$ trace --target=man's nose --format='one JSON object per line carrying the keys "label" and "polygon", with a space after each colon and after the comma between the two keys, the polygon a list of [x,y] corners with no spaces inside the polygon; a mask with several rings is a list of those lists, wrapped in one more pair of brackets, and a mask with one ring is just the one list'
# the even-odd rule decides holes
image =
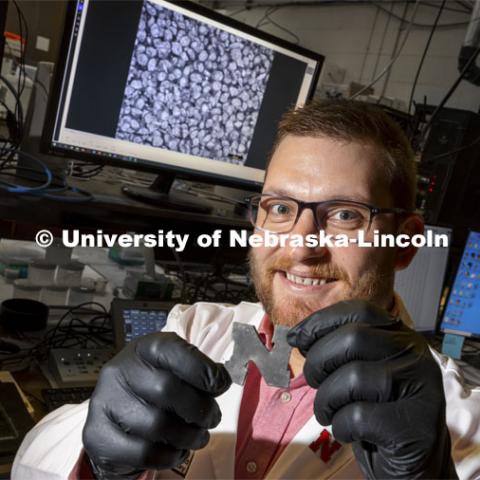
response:
{"label": "man's nose", "polygon": [[326,255],[328,249],[324,246],[310,247],[306,245],[305,237],[312,234],[318,236],[319,232],[318,227],[316,224],[313,212],[311,209],[304,209],[299,218],[296,224],[290,233],[290,236],[295,235],[303,235],[303,239],[302,246],[294,247],[296,246],[288,246],[288,254],[294,261],[299,262],[305,261],[311,258],[320,258]]}

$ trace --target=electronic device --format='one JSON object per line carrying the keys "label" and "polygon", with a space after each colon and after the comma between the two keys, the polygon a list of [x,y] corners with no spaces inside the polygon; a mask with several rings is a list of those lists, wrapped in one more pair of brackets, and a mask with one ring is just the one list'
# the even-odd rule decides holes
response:
{"label": "electronic device", "polygon": [[463,252],[462,257],[455,276],[444,313],[441,325],[441,330],[445,333],[460,335],[470,337],[480,337],[480,231],[470,231]]}
{"label": "electronic device", "polygon": [[100,370],[106,362],[112,358],[114,354],[113,350],[105,349],[74,349],[63,348],[59,349],[51,349],[49,353],[48,368],[54,379],[61,387],[72,386],[92,386],[96,383]]}
{"label": "electronic device", "polygon": [[112,301],[110,313],[112,320],[116,348],[121,349],[126,344],[135,338],[152,333],[159,332],[165,326],[169,312],[175,304],[174,302],[142,301],[119,299],[117,298]]}
{"label": "electronic device", "polygon": [[41,393],[48,411],[52,411],[66,404],[77,404],[89,399],[95,387],[65,387],[63,388],[56,388],[42,389]]}
{"label": "electronic device", "polygon": [[161,174],[150,188],[124,187],[124,192],[132,196],[173,206],[201,209],[198,201],[188,203],[179,194],[174,198],[167,195],[175,177],[259,189],[263,181],[266,160],[273,145],[278,121],[284,112],[305,102],[313,96],[324,56],[265,33],[193,2],[157,0],[135,1],[108,1],[77,0],[72,2],[67,15],[67,25],[51,103],[44,132],[44,147],[53,152],[96,162],[149,171]]}
{"label": "electronic device", "polygon": [[[415,325],[415,330],[427,333],[435,332],[438,320],[440,303],[446,272],[450,248],[446,247],[421,247],[417,252],[411,263],[407,268],[396,273],[394,288],[401,298]],[[425,225],[425,233],[431,231],[436,235],[445,235],[450,247],[452,233],[452,228]]]}
{"label": "electronic device", "polygon": [[[423,203],[424,217],[428,223],[438,223],[453,226],[455,233],[455,241],[459,247],[463,246],[469,228],[480,228],[480,143],[478,139],[480,128],[480,115],[469,111],[449,108],[443,108],[433,122],[419,167],[420,172],[425,184],[423,189],[424,195]],[[423,107],[430,114],[433,107]]]}

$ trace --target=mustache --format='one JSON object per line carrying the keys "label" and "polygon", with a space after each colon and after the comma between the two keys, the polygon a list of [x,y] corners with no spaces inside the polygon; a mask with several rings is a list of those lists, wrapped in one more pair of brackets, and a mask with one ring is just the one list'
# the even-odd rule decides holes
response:
{"label": "mustache", "polygon": [[[309,275],[325,278],[334,278],[338,280],[342,280],[348,282],[349,278],[347,273],[337,265],[331,262],[325,263],[312,263],[309,266]],[[266,265],[266,269],[269,274],[272,274],[279,270],[287,271],[297,264],[288,257],[284,258],[273,259]]]}

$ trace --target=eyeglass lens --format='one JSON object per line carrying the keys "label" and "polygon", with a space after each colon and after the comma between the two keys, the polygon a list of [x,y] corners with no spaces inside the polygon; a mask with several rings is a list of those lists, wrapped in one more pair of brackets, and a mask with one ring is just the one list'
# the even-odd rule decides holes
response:
{"label": "eyeglass lens", "polygon": [[[315,212],[317,227],[325,230],[328,234],[347,233],[361,229],[368,230],[370,223],[370,208],[363,206],[340,201],[338,202],[320,203],[315,207]],[[272,231],[278,233],[287,233],[293,229],[299,216],[299,204],[293,200],[267,196],[262,196],[253,203],[251,210],[251,219],[253,224],[262,229]]]}

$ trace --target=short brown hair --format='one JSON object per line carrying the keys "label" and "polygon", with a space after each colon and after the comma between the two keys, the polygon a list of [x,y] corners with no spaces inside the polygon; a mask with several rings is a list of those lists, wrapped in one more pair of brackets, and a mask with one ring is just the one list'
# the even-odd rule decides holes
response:
{"label": "short brown hair", "polygon": [[379,158],[381,162],[391,190],[396,207],[403,208],[409,211],[414,211],[416,195],[416,168],[414,154],[406,136],[398,124],[383,111],[379,107],[362,102],[349,100],[324,100],[311,102],[302,107],[284,114],[279,124],[276,140],[273,150],[272,155],[282,140],[288,135],[301,136],[326,137],[346,141],[357,141],[378,147],[380,153]]}

